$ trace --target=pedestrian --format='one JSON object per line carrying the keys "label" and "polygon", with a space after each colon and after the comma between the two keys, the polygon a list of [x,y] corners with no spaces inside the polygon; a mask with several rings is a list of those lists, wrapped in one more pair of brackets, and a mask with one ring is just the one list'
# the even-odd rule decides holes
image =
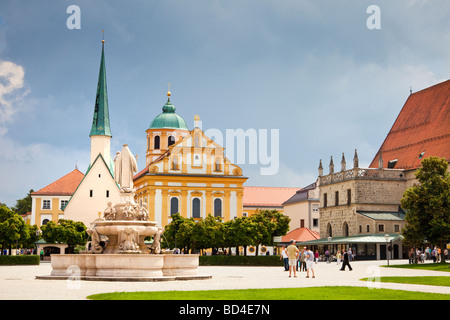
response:
{"label": "pedestrian", "polygon": [[314,269],[314,253],[309,249],[307,249],[306,254],[306,258],[307,274],[306,278],[309,278],[309,273],[311,269],[312,277],[313,278],[315,278]]}
{"label": "pedestrian", "polygon": [[288,259],[289,260],[286,250],[286,246],[283,246],[281,253],[280,260],[283,259],[284,268],[285,270],[283,271],[288,271],[289,269],[289,263]]}
{"label": "pedestrian", "polygon": [[319,254],[317,249],[314,255],[315,259],[315,263],[317,263],[319,259]]}
{"label": "pedestrian", "polygon": [[325,252],[325,256],[327,263],[328,263],[332,262],[330,260],[330,254],[328,248]]}
{"label": "pedestrian", "polygon": [[343,253],[343,262],[342,266],[340,270],[343,271],[345,271],[345,267],[348,266],[350,270],[351,271],[352,271],[352,267],[351,267],[349,262],[350,256],[349,258],[349,254],[344,248]]}
{"label": "pedestrian", "polygon": [[300,272],[303,271],[307,271],[306,264],[306,256],[305,249],[302,249],[299,255],[300,268]]}
{"label": "pedestrian", "polygon": [[298,249],[295,245],[295,241],[293,240],[291,240],[290,244],[287,248],[288,259],[289,267],[289,277],[291,277],[292,270],[293,268],[294,277],[297,277],[296,272],[297,259],[299,250]]}
{"label": "pedestrian", "polygon": [[349,248],[348,253],[349,261],[352,261],[353,255],[352,257],[352,252],[351,248]]}
{"label": "pedestrian", "polygon": [[409,253],[409,264],[414,264],[415,260],[414,256],[415,254],[414,255],[414,250],[412,247]]}
{"label": "pedestrian", "polygon": [[339,250],[336,255],[337,263],[339,265],[341,261],[341,253]]}

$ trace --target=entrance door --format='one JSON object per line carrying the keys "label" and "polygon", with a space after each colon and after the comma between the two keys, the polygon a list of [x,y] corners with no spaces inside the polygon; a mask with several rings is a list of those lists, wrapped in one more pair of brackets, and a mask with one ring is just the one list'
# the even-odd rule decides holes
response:
{"label": "entrance door", "polygon": [[393,245],[394,255],[394,259],[399,259],[399,246],[396,244]]}
{"label": "entrance door", "polygon": [[380,260],[386,260],[386,249],[387,251],[386,245],[382,244],[380,244]]}

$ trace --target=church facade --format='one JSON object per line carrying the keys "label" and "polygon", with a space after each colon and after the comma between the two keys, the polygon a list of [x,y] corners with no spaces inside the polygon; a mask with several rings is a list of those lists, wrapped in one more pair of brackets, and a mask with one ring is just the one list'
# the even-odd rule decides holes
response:
{"label": "church facade", "polygon": [[216,143],[203,133],[199,124],[200,120],[199,116],[195,116],[195,128],[189,131],[184,120],[175,113],[175,109],[170,100],[171,93],[169,91],[167,103],[163,107],[163,112],[154,119],[146,132],[147,143],[146,158],[146,167],[134,176],[134,185],[136,189],[136,202],[147,209],[151,220],[156,221],[159,225],[164,226],[171,222],[171,215],[178,213],[184,217],[199,220],[205,218],[210,214],[226,221],[243,215],[243,185],[247,178],[243,176],[241,168],[228,160],[224,154],[224,148]]}

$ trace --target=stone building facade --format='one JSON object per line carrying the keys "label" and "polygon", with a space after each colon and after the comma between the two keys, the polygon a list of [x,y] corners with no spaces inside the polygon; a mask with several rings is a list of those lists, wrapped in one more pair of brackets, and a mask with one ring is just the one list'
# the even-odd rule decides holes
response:
{"label": "stone building facade", "polygon": [[[320,204],[320,234],[322,238],[341,239],[340,245],[345,246],[346,242],[351,243],[351,237],[366,237],[362,240],[357,244],[353,243],[351,247],[357,250],[356,255],[361,256],[380,256],[380,247],[375,243],[371,243],[368,237],[390,235],[393,239],[401,235],[401,230],[405,224],[404,213],[400,206],[400,201],[407,184],[407,180],[404,170],[397,169],[371,168],[359,168],[356,149],[352,169],[347,170],[344,154],[342,158],[340,171],[334,172],[333,160],[331,157],[329,174],[324,175],[321,162],[319,168]],[[401,257],[401,243],[397,243],[397,257]]]}

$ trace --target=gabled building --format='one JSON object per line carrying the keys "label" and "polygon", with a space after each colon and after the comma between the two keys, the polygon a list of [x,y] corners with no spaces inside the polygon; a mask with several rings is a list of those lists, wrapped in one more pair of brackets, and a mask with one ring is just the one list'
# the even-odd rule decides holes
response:
{"label": "gabled building", "polygon": [[108,202],[117,203],[120,199],[119,187],[114,180],[114,163],[111,157],[110,151],[111,133],[107,92],[106,73],[104,51],[104,41],[102,41],[102,50],[96,97],[92,124],[90,134],[91,145],[90,164],[83,179],[77,187],[64,209],[64,218],[76,221],[81,221],[88,227],[105,209]]}
{"label": "gabled building", "polygon": [[31,226],[35,224],[39,227],[51,221],[57,223],[58,220],[64,216],[63,210],[74,192],[85,175],[76,168],[72,171],[64,176],[43,188],[31,194],[32,202],[32,208],[30,222]]}
{"label": "gabled building", "polygon": [[285,215],[287,215],[291,219],[289,227],[290,231],[300,228],[306,228],[318,234],[320,231],[319,220],[320,216],[319,211],[319,190],[318,181],[296,191],[294,195],[282,203]]}
{"label": "gabled building", "polygon": [[243,183],[248,179],[243,176],[241,167],[230,162],[224,155],[224,148],[206,136],[199,126],[200,117],[195,116],[195,127],[192,131],[188,129],[184,120],[175,113],[175,108],[170,101],[170,91],[167,102],[163,107],[163,112],[154,119],[146,132],[147,136],[146,167],[134,176],[134,184],[136,191],[137,203],[148,210],[150,219],[157,222],[159,226],[164,226],[171,222],[171,215],[178,213],[184,217],[198,219],[206,218],[208,214],[221,218],[225,221],[242,216]]}

